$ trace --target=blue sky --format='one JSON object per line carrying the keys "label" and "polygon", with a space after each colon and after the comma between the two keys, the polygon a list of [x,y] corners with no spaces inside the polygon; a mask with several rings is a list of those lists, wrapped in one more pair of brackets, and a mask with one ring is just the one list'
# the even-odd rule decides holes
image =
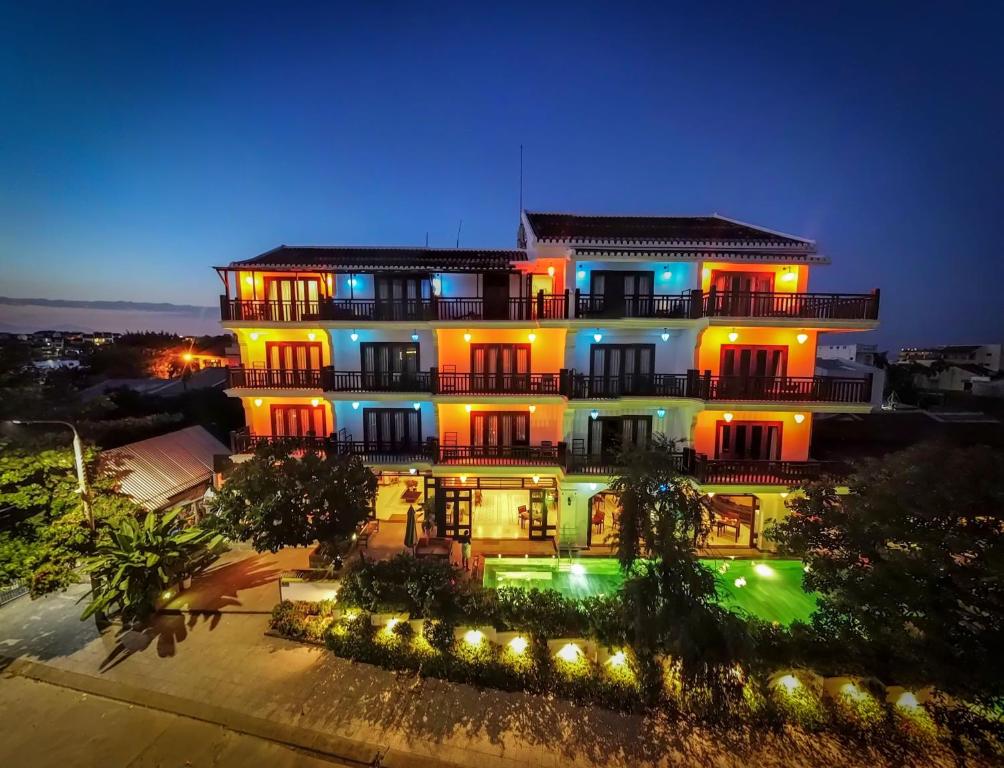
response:
{"label": "blue sky", "polygon": [[882,345],[1003,340],[997,227],[1004,218],[1004,58],[998,44],[1004,5],[841,4],[573,4],[443,4],[67,3],[4,3],[0,36],[0,295],[214,304],[220,286],[209,266],[257,254],[280,243],[423,244],[452,245],[462,217],[462,245],[512,246],[517,222],[519,144],[525,145],[525,202],[528,208],[585,212],[720,214],[817,239],[835,265],[816,272],[814,290],[883,291]]}

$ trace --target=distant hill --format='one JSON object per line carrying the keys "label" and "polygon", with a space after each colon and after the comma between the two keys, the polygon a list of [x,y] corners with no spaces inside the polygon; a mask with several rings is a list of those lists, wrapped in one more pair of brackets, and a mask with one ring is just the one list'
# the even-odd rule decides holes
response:
{"label": "distant hill", "polygon": [[0,297],[0,331],[22,333],[49,329],[82,332],[105,331],[168,331],[188,336],[220,333],[219,308],[215,307],[159,303],[116,301],[55,300],[51,299]]}

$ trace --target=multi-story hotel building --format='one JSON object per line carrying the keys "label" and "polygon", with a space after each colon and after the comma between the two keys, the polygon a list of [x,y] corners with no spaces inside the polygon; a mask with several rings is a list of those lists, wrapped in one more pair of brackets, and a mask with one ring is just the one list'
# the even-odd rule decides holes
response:
{"label": "multi-story hotel building", "polygon": [[282,247],[217,269],[226,289],[221,301],[223,325],[238,336],[242,365],[230,370],[229,393],[244,403],[247,429],[234,437],[234,453],[248,453],[259,440],[290,439],[326,450],[360,455],[381,479],[375,514],[386,519],[428,499],[441,536],[456,536],[468,527],[475,538],[553,542],[554,546],[609,551],[602,544],[616,524],[617,501],[607,490],[619,452],[662,434],[678,442],[680,468],[705,493],[717,516],[707,547],[759,548],[764,522],[782,513],[788,486],[827,469],[810,454],[814,414],[869,410],[869,381],[814,376],[818,333],[873,329],[877,323],[879,292],[848,295],[810,292],[810,270],[828,263],[812,241],[717,217],[587,216],[523,212],[514,250],[357,247]]}

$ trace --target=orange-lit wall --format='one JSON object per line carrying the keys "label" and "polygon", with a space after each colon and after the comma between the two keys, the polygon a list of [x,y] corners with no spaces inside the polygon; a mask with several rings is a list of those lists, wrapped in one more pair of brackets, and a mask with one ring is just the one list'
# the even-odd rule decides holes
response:
{"label": "orange-lit wall", "polygon": [[[271,405],[298,404],[311,405],[312,398],[265,398],[246,397],[241,399],[245,410],[245,418],[246,424],[252,433],[259,435],[268,435],[272,434],[271,415]],[[330,403],[320,397],[318,407],[324,410],[326,427],[329,433],[333,430],[333,420]],[[256,406],[256,400],[260,400],[262,405]]]}
{"label": "orange-lit wall", "polygon": [[565,336],[565,329],[527,328],[520,329],[488,329],[476,328],[468,329],[472,337],[469,343],[464,340],[465,329],[437,329],[438,356],[440,368],[452,364],[458,374],[470,371],[470,343],[530,343],[527,335],[532,332],[537,336],[531,347],[531,372],[556,373],[564,366]]}
{"label": "orange-lit wall", "polygon": [[[800,424],[795,422],[793,413],[772,411],[735,411],[733,417],[732,426],[745,421],[769,421],[781,423],[781,460],[802,461],[808,460],[812,417],[811,413],[805,413],[805,420]],[[716,424],[722,419],[722,411],[703,411],[697,414],[694,436],[694,446],[697,452],[713,458],[715,454]]]}
{"label": "orange-lit wall", "polygon": [[514,268],[520,272],[536,274],[547,275],[548,267],[554,267],[555,272],[553,276],[553,293],[557,294],[563,292],[565,288],[565,272],[567,260],[564,258],[538,259],[532,262],[518,262],[514,264]]}
{"label": "orange-lit wall", "polygon": [[[712,326],[704,330],[697,353],[697,369],[702,372],[710,369],[712,375],[718,375],[720,370],[721,346],[726,345],[757,345],[784,346],[788,347],[787,362],[787,376],[813,376],[815,372],[816,332],[811,330],[795,328],[760,328]],[[796,337],[803,332],[809,337],[804,344],[799,344]],[[730,341],[727,335],[734,330],[739,334],[735,342]]]}
{"label": "orange-lit wall", "polygon": [[[537,406],[536,411],[530,415],[530,443],[535,444],[549,440],[556,444],[562,440],[562,417],[565,406],[561,404],[542,404]],[[465,404],[451,404],[438,405],[438,418],[441,441],[449,431],[457,434],[457,445],[470,445],[470,415],[465,408]],[[516,405],[506,403],[478,404],[472,400],[472,411],[503,411],[526,412],[530,401]]]}
{"label": "orange-lit wall", "polygon": [[[322,355],[322,365],[331,365],[329,337],[326,331],[319,329],[312,330],[308,329],[287,328],[271,329],[240,329],[236,331],[240,348],[242,364],[246,367],[266,364],[266,342],[312,342],[320,343]],[[251,339],[252,334],[257,334],[257,339]],[[310,334],[314,334],[314,339],[310,339]]]}
{"label": "orange-lit wall", "polygon": [[[807,266],[760,264],[752,264],[717,262],[702,262],[701,285],[703,291],[707,292],[710,287],[712,274],[716,271],[737,271],[741,272],[774,273],[774,292],[806,292],[808,287],[808,274],[809,270]],[[797,275],[797,279],[785,281],[781,275],[789,269]]]}
{"label": "orange-lit wall", "polygon": [[[314,272],[304,272],[300,273],[288,272],[261,272],[239,271],[237,275],[236,298],[247,300],[264,300],[266,297],[264,284],[266,277],[277,277],[291,279],[295,277],[316,278],[320,280],[321,292],[323,296],[331,295],[332,287],[332,276]],[[247,279],[253,279],[253,285]]]}

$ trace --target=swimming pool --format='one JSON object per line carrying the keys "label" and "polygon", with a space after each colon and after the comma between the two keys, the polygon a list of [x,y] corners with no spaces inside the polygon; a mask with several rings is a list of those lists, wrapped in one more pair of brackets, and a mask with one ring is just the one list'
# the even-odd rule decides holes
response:
{"label": "swimming pool", "polygon": [[[730,610],[745,611],[762,619],[787,625],[797,620],[808,621],[816,606],[816,595],[802,591],[803,567],[801,561],[782,559],[758,560],[706,558],[699,561],[715,573],[720,603]],[[556,590],[569,597],[577,598],[615,593],[624,579],[616,559],[610,558],[585,558],[575,561],[539,558],[490,558],[485,561],[483,582],[486,587],[510,586]]]}

